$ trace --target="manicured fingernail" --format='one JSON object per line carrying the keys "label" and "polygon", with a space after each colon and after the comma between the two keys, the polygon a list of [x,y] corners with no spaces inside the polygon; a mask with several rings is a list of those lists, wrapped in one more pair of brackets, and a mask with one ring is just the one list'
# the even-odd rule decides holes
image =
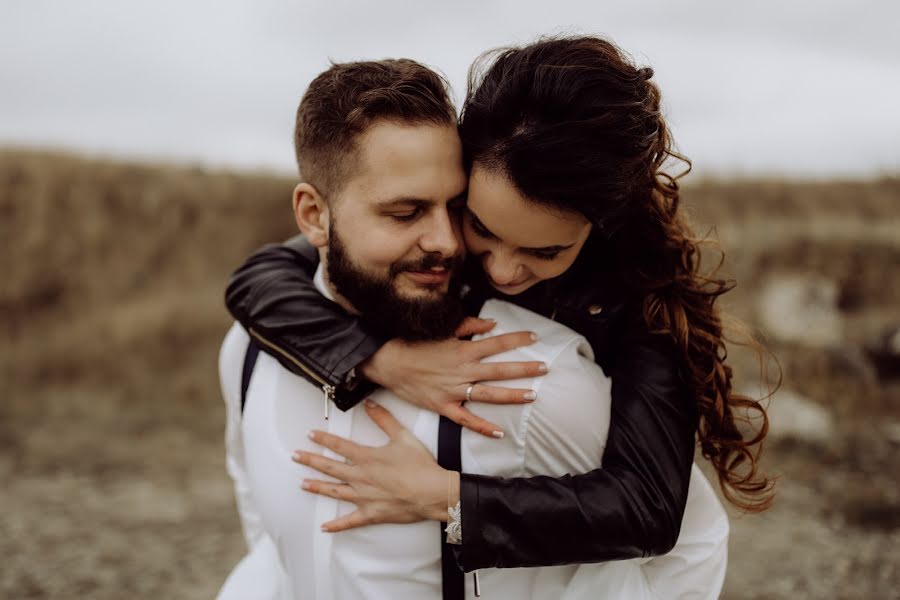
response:
{"label": "manicured fingernail", "polygon": [[502,431],[492,431],[492,436],[497,439],[503,439],[504,437],[504,432]]}
{"label": "manicured fingernail", "polygon": [[536,398],[536,393],[533,391],[528,391],[523,394],[523,398],[528,401],[534,401]]}
{"label": "manicured fingernail", "polygon": [[329,532],[330,530],[330,528],[326,525],[323,524],[320,528],[322,532]]}
{"label": "manicured fingernail", "polygon": [[533,342],[535,342],[538,340],[538,336],[536,333],[532,332],[531,334],[530,332],[530,337]]}
{"label": "manicured fingernail", "polygon": [[313,440],[314,442],[317,438],[317,432],[315,431],[310,431],[308,434],[309,439]]}
{"label": "manicured fingernail", "polygon": [[301,489],[308,491],[312,489],[312,487],[310,483],[304,480],[301,485]]}
{"label": "manicured fingernail", "polygon": [[492,324],[496,325],[497,323],[497,321],[495,319],[491,318],[484,319]]}
{"label": "manicured fingernail", "polygon": [[303,453],[299,451],[295,451],[292,456],[292,460],[296,462],[300,462],[301,461],[303,457]]}
{"label": "manicured fingernail", "polygon": [[373,408],[377,405],[376,404],[371,398],[366,398],[365,402],[365,406],[369,408]]}
{"label": "manicured fingernail", "polygon": [[541,363],[538,368],[538,370],[542,373],[547,373],[548,371],[548,367],[546,363]]}

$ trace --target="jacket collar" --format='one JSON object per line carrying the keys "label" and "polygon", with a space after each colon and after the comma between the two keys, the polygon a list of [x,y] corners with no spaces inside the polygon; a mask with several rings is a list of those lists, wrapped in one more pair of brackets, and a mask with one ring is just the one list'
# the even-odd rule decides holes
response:
{"label": "jacket collar", "polygon": [[284,242],[284,245],[300,255],[300,256],[314,265],[318,265],[319,261],[319,253],[318,248],[309,243],[303,234],[299,234]]}

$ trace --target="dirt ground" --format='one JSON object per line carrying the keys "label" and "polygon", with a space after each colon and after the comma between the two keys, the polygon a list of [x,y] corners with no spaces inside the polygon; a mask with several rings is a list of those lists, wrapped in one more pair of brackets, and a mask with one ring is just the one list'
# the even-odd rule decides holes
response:
{"label": "dirt ground", "polygon": [[[0,497],[0,598],[211,598],[244,550],[222,452],[224,413],[216,375],[217,348],[230,321],[221,301],[226,276],[254,247],[291,235],[290,179],[169,167],[122,164],[55,154],[0,151],[0,267],[5,275],[0,292],[0,476],[6,483]],[[896,460],[900,446],[900,379],[881,338],[900,322],[900,179],[866,182],[697,182],[684,193],[699,233],[714,223],[728,253],[726,268],[740,283],[723,304],[732,312],[762,328],[785,369],[783,390],[773,402],[773,433],[765,451],[766,470],[779,476],[777,502],[764,515],[733,515],[726,598],[900,598],[900,490]],[[750,358],[737,354],[738,387],[751,380]],[[784,322],[803,325],[781,331]]]}

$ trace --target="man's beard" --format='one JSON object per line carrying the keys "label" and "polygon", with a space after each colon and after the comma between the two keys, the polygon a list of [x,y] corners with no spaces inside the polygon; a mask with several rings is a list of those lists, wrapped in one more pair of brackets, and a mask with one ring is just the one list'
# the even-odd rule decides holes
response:
{"label": "man's beard", "polygon": [[[452,336],[465,315],[459,295],[460,287],[459,276],[461,257],[446,258],[436,253],[427,254],[417,261],[399,261],[392,264],[386,278],[374,276],[357,267],[347,254],[333,223],[328,242],[327,271],[329,280],[339,294],[349,301],[353,306],[370,325],[390,336],[410,340],[427,340],[442,339]],[[433,267],[445,267],[451,272],[447,294],[439,294],[433,298],[409,299],[399,295],[394,286],[395,278],[405,271],[426,271]]]}

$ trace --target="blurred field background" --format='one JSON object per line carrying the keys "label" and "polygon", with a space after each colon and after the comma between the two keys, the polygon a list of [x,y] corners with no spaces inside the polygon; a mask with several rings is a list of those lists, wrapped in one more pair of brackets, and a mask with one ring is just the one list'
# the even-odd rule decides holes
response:
{"label": "blurred field background", "polygon": [[[244,256],[261,244],[286,238],[295,231],[289,209],[292,179],[189,168],[118,163],[72,155],[0,150],[0,236],[3,240],[0,315],[3,333],[0,349],[0,475],[6,482],[0,500],[0,598],[211,598],[244,550],[223,456],[224,413],[216,373],[217,349],[230,320],[221,302],[225,281]],[[726,271],[736,277],[739,286],[722,301],[726,308],[762,331],[783,365],[784,383],[771,405],[772,431],[765,453],[766,470],[780,476],[776,505],[764,515],[734,515],[725,598],[897,598],[900,587],[900,495],[896,464],[900,435],[900,178],[850,182],[689,181],[684,197],[699,234],[714,228],[727,253]],[[738,387],[752,390],[753,361],[737,352]]]}

